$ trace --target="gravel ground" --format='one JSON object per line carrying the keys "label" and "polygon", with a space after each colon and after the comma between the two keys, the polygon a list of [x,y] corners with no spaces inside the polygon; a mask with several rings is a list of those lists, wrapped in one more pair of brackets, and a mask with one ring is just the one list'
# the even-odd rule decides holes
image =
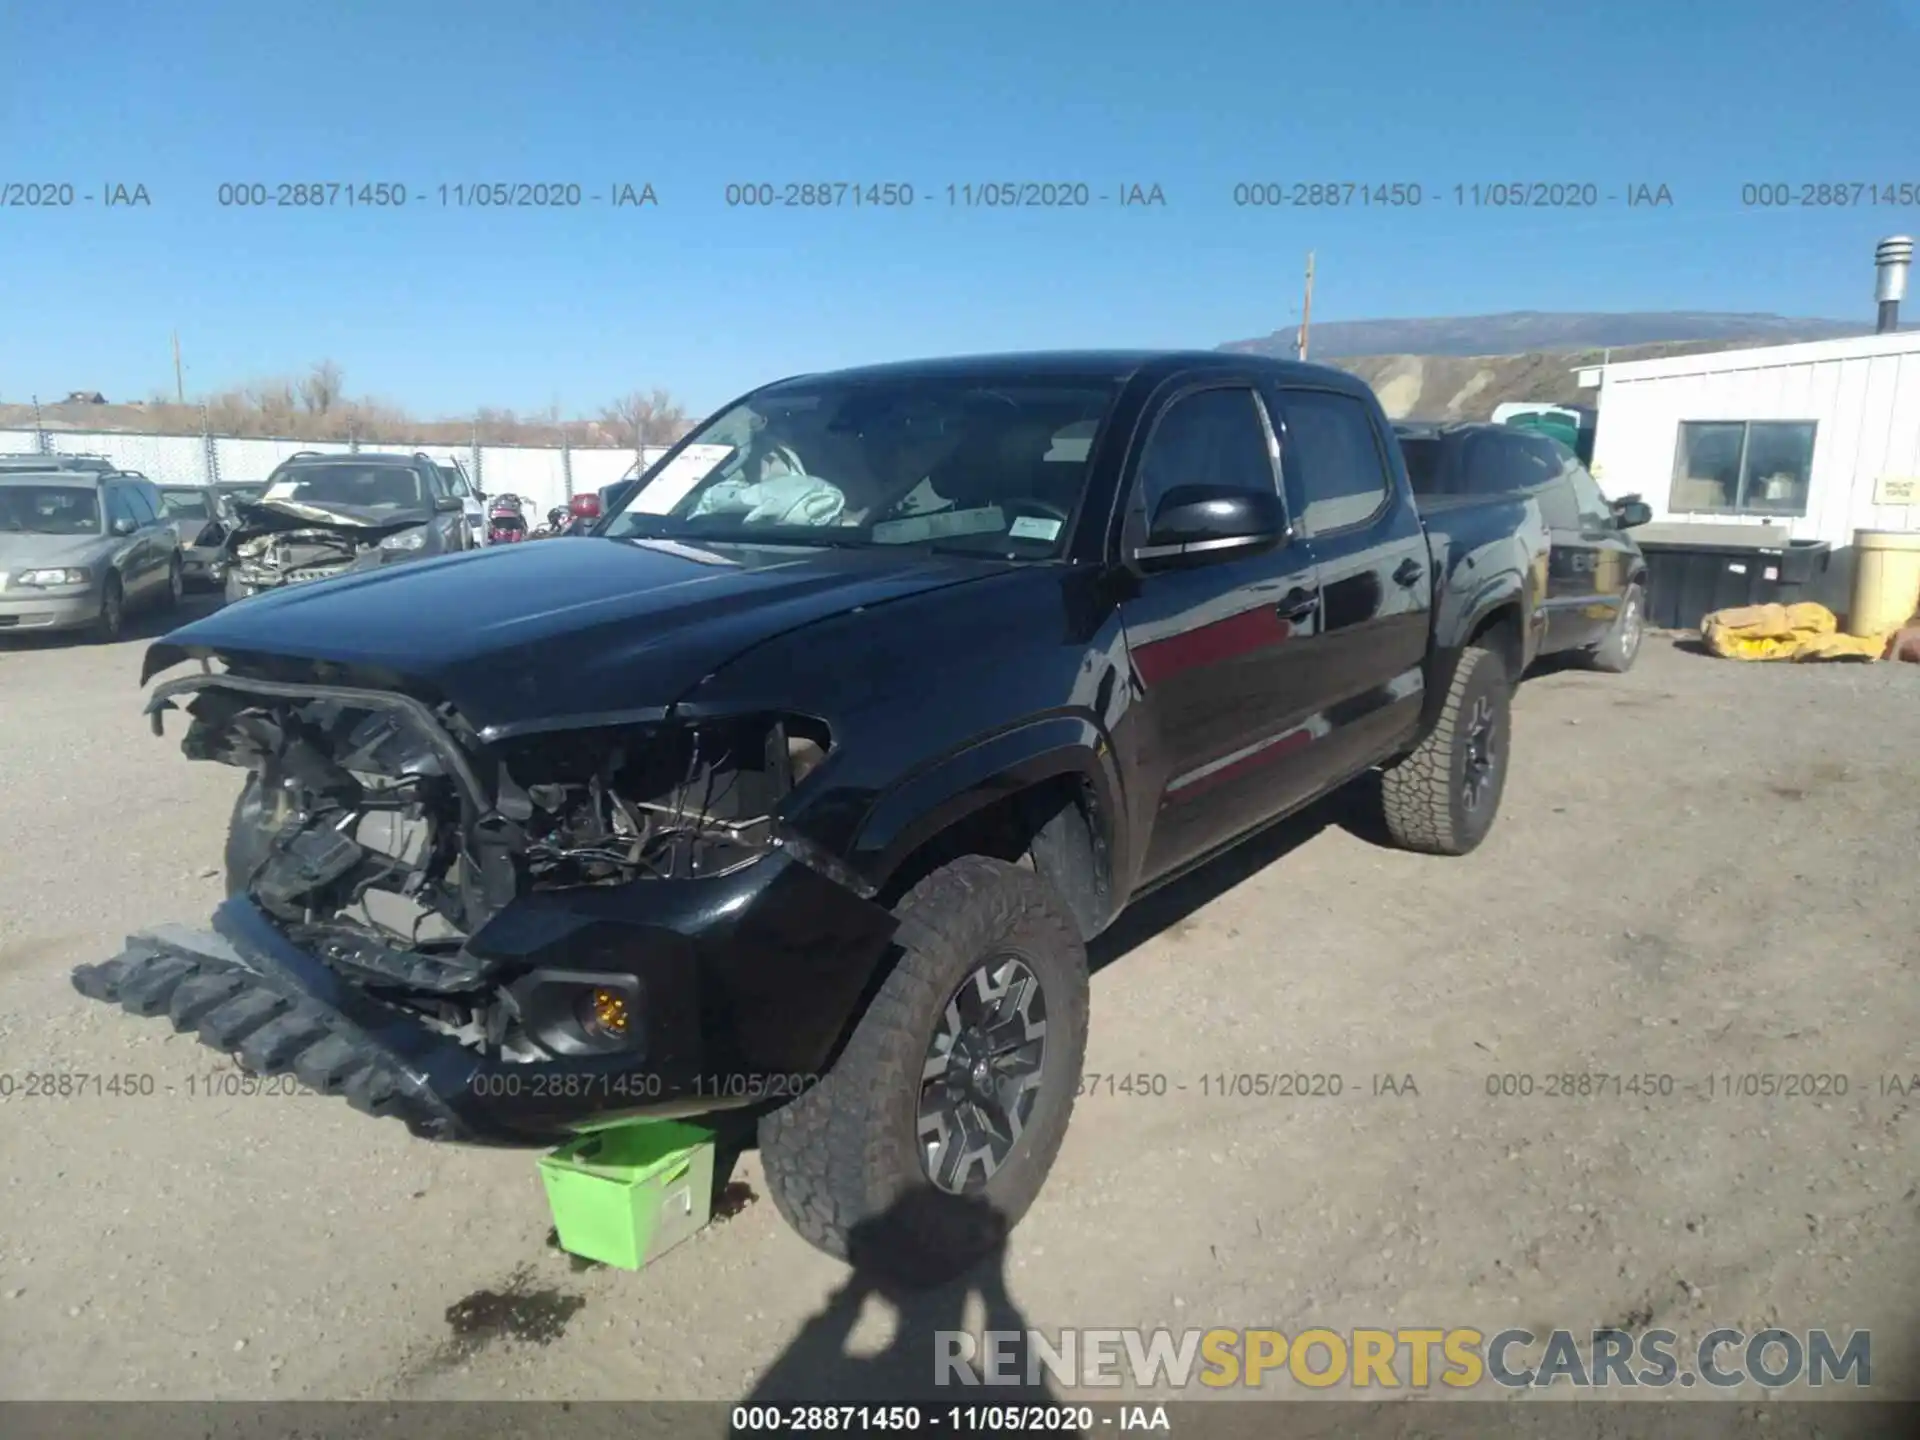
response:
{"label": "gravel ground", "polygon": [[[1031,1326],[1471,1326],[1870,1327],[1878,1396],[1911,1392],[1919,1170],[1909,1106],[1883,1079],[1920,1072],[1914,964],[1920,666],[1757,667],[1714,661],[1653,638],[1635,674],[1546,673],[1523,687],[1504,814],[1483,849],[1462,861],[1413,857],[1374,844],[1355,804],[1333,804],[1267,835],[1132,916],[1100,946],[1088,1074],[1149,1076],[1129,1093],[1101,1079],[1081,1102],[1052,1180],[979,1295],[828,1304],[847,1273],[788,1234],[767,1201],[755,1199],[641,1276],[579,1266],[554,1250],[531,1156],[435,1147],[324,1098],[208,1094],[220,1060],[186,1036],[78,998],[66,976],[149,922],[199,922],[214,903],[233,772],[188,761],[144,729],[135,681],[142,640],[111,646],[0,642],[0,832],[0,1077],[55,1071],[153,1076],[149,1097],[0,1098],[0,1392],[18,1398],[741,1398],[785,1351],[855,1395],[928,1349],[888,1341],[987,1313]],[[1671,1074],[1672,1096],[1491,1097],[1488,1075]],[[1843,1074],[1845,1096],[1702,1098],[1709,1075]],[[1222,1096],[1211,1076],[1276,1072],[1339,1075],[1344,1093],[1309,1100]],[[751,1155],[733,1179],[758,1194]]]}

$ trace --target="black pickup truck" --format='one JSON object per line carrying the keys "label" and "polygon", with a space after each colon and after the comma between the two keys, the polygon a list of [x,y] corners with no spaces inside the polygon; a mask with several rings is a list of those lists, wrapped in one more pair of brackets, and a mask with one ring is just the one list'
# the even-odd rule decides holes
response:
{"label": "black pickup truck", "polygon": [[1510,694],[1540,640],[1547,537],[1535,501],[1508,496],[1416,506],[1391,429],[1367,387],[1338,371],[1234,355],[1091,353],[940,360],[799,377],[754,390],[691,433],[574,546],[504,546],[275,591],[177,630],[150,647],[141,681],[195,658],[201,670],[152,689],[151,722],[185,707],[184,753],[248,771],[230,823],[227,899],[206,931],[155,930],[73,977],[82,993],[171,1021],[261,1073],[283,1072],[436,1139],[545,1144],[613,1116],[745,1112],[778,1208],[809,1241],[844,1256],[855,1224],[911,1199],[918,1274],[962,1265],[1037,1195],[1068,1125],[1088,1028],[1086,945],[1134,899],[1365,772],[1379,769],[1388,830],[1413,850],[1462,855],[1488,833],[1507,773]]}

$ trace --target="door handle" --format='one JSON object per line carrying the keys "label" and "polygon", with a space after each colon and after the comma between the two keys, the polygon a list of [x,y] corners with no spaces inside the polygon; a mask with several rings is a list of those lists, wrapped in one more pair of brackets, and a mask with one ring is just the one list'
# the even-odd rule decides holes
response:
{"label": "door handle", "polygon": [[1319,603],[1319,591],[1303,588],[1295,588],[1282,597],[1276,604],[1276,613],[1283,620],[1294,622],[1308,618],[1317,610]]}
{"label": "door handle", "polygon": [[1425,574],[1425,567],[1414,558],[1408,557],[1393,571],[1392,578],[1399,586],[1410,588],[1418,582]]}

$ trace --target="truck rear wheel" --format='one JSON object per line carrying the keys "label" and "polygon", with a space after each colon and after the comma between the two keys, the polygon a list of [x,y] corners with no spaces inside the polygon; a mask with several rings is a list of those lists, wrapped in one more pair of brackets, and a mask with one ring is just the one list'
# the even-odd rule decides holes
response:
{"label": "truck rear wheel", "polygon": [[1382,792],[1385,821],[1394,841],[1404,848],[1432,854],[1463,855],[1477,847],[1489,831],[1497,813],[1506,775],[1512,688],[1504,661],[1496,651],[1472,645],[1460,653],[1437,724],[1418,747],[1383,773]]}
{"label": "truck rear wheel", "polygon": [[1057,1155],[1073,1108],[1087,1040],[1088,965],[1077,927],[1049,886],[1029,869],[970,855],[934,871],[897,906],[899,957],[828,1075],[796,1100],[760,1120],[759,1143],[769,1190],[781,1214],[805,1239],[830,1255],[912,1286],[936,1284],[964,1271],[996,1249],[1034,1201]]}

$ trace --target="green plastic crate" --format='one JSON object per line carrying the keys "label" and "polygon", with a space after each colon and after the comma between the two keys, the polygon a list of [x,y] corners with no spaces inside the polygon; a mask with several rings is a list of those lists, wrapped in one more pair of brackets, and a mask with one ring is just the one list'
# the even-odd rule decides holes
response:
{"label": "green plastic crate", "polygon": [[561,1248],[571,1254],[628,1270],[639,1270],[703,1228],[710,1218],[714,1156],[713,1132],[673,1120],[616,1125],[584,1135],[541,1158],[539,1165]]}

